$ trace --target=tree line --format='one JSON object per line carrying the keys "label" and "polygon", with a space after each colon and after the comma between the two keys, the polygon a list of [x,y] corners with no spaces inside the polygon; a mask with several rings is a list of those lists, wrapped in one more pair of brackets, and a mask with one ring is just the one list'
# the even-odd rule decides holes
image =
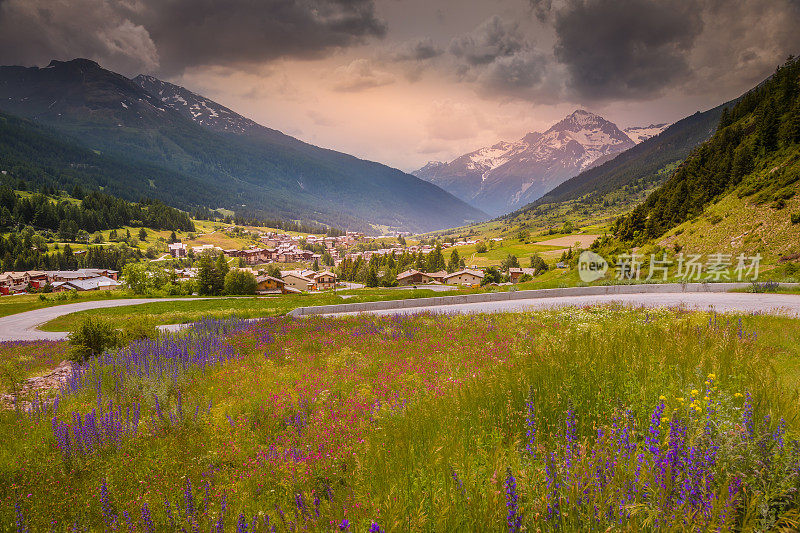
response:
{"label": "tree line", "polygon": [[144,255],[140,249],[130,247],[123,243],[112,246],[90,246],[84,254],[75,254],[69,243],[51,253],[47,245],[42,237],[31,232],[23,232],[0,237],[0,271],[53,270],[72,270],[80,268],[103,268],[117,270],[121,270],[126,263],[143,259]]}
{"label": "tree line", "polygon": [[29,196],[22,196],[6,185],[0,188],[0,227],[5,228],[30,226],[40,230],[61,231],[74,234],[81,230],[91,233],[99,230],[129,226],[169,230],[194,231],[194,226],[188,214],[167,206],[156,200],[143,200],[138,203],[131,203],[98,191],[94,191],[84,195],[80,190],[74,191],[82,197],[77,203],[61,196],[49,196],[40,192]]}
{"label": "tree line", "polygon": [[436,272],[444,270],[451,273],[464,267],[464,260],[459,255],[457,250],[452,251],[447,261],[441,247],[437,245],[435,249],[428,254],[408,252],[399,255],[389,254],[383,255],[373,254],[370,259],[366,261],[361,255],[354,259],[346,257],[338,266],[340,280],[364,283],[369,287],[385,286],[389,287],[397,285],[397,275],[407,270],[412,269],[427,272]]}

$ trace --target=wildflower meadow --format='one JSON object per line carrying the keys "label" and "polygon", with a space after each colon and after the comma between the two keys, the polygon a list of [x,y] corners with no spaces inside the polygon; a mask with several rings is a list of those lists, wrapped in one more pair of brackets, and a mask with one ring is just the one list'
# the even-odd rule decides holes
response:
{"label": "wildflower meadow", "polygon": [[[798,528],[800,453],[795,386],[776,370],[774,351],[745,320],[705,313],[596,307],[530,313],[455,316],[425,314],[409,316],[204,321],[183,332],[137,342],[74,367],[62,388],[21,407],[0,412],[0,529],[14,531],[278,531],[579,531],[637,530],[745,531]],[[48,350],[64,350],[56,343],[41,346],[43,360]]]}

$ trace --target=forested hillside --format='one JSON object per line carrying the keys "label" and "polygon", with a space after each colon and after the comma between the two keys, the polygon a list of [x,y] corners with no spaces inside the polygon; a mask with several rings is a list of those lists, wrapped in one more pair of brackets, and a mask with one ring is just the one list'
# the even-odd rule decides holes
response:
{"label": "forested hillside", "polygon": [[91,233],[99,230],[129,226],[168,230],[194,231],[194,226],[188,214],[165,205],[159,201],[147,200],[140,203],[133,203],[96,191],[84,195],[80,186],[75,187],[73,193],[80,201],[76,203],[57,195],[52,197],[39,193],[23,198],[6,185],[0,188],[0,228],[5,228],[31,226],[38,230],[48,230],[61,232],[70,231],[72,238],[79,229]]}
{"label": "forested hillside", "polygon": [[176,207],[188,209],[195,205],[214,205],[215,197],[223,193],[222,187],[213,184],[201,186],[199,182],[188,176],[152,165],[134,162],[79,146],[73,139],[52,129],[27,120],[0,112],[0,171],[6,171],[5,178],[11,177],[25,182],[33,188],[48,187],[70,191],[76,186],[81,186],[84,190],[101,189],[110,194],[131,201],[147,196],[169,202]]}
{"label": "forested hillside", "polygon": [[761,204],[772,202],[775,209],[782,209],[788,199],[795,195],[796,189],[794,185],[800,178],[796,163],[800,155],[800,60],[791,57],[772,77],[745,95],[730,109],[725,109],[721,116],[718,129],[712,138],[694,151],[666,182],[628,215],[620,218],[615,225],[615,233],[621,240],[638,243],[660,237],[669,229],[701,213],[711,203],[734,191],[741,198],[748,198],[751,202]]}

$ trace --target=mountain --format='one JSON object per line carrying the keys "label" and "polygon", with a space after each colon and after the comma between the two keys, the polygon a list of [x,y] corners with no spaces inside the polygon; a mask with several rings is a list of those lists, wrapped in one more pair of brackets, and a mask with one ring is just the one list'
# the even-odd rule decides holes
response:
{"label": "mountain", "polygon": [[652,124],[648,126],[635,126],[626,128],[622,131],[633,141],[638,144],[659,134],[671,125],[667,123],[663,123],[661,124]]}
{"label": "mountain", "polygon": [[145,91],[159,100],[162,105],[172,109],[188,119],[211,130],[224,133],[232,133],[244,135],[269,133],[273,137],[289,137],[276,130],[272,130],[261,125],[252,120],[242,116],[224,106],[197,94],[185,88],[159,79],[152,76],[140,74],[131,80]]}
{"label": "mountain", "polygon": [[444,188],[458,197],[491,214],[501,214],[535,200],[567,179],[594,165],[634,146],[635,142],[614,124],[588,111],[577,110],[543,133],[533,132],[515,142],[503,142],[463,155],[448,163],[430,163],[413,174]]}
{"label": "mountain", "polygon": [[67,145],[77,146],[132,167],[154,169],[151,176],[137,174],[127,184],[107,183],[127,190],[125,198],[135,200],[148,195],[185,209],[201,206],[228,209],[243,215],[322,222],[340,227],[366,229],[376,225],[413,231],[424,231],[461,225],[486,218],[485,214],[433,185],[401,171],[335,151],[317,147],[260,125],[208,99],[151,77],[138,76],[136,82],[83,58],[70,61],[54,61],[46,68],[0,67],[0,111],[34,121]]}
{"label": "mountain", "polygon": [[216,198],[226,195],[225,188],[218,184],[199,181],[194,176],[173,171],[169,169],[90,149],[78,143],[71,137],[51,128],[0,111],[0,172],[22,180],[37,188],[52,187],[69,191],[78,186],[88,190],[100,190],[117,197],[137,201],[142,197],[157,198],[170,205],[188,210],[197,205],[215,205]]}
{"label": "mountain", "polygon": [[677,165],[684,161],[694,149],[712,136],[716,128],[724,108],[735,104],[735,100],[703,112],[698,112],[671,125],[658,134],[641,142],[610,160],[595,166],[562,183],[532,203],[509,215],[513,216],[532,210],[539,210],[572,201],[578,201],[589,209],[609,202],[609,196],[615,196],[614,202],[624,201],[624,193],[651,189],[663,182]]}
{"label": "mountain", "polygon": [[[702,216],[713,226],[727,219],[737,223],[726,226],[729,230],[721,232],[725,247],[711,251],[729,253],[734,244],[751,244],[750,251],[765,253],[771,251],[764,245],[765,237],[777,235],[780,229],[800,225],[800,204],[796,199],[800,182],[800,59],[790,59],[773,76],[746,94],[734,105],[721,113],[717,130],[712,137],[697,148],[665,182],[629,214],[617,221],[615,233],[622,241],[640,243],[659,238],[676,226],[687,224]],[[798,231],[792,233],[795,245],[792,251],[800,256],[800,248],[796,247]],[[758,206],[764,207],[759,217],[752,217]],[[705,215],[710,208],[716,209],[713,217]],[[705,228],[706,235],[712,232]]]}

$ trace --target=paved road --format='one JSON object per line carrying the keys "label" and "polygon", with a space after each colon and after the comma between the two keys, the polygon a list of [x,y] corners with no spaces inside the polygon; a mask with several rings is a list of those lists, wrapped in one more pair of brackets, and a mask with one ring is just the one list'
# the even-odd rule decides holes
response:
{"label": "paved road", "polygon": [[61,340],[67,338],[68,332],[46,332],[36,329],[39,325],[64,315],[85,310],[135,305],[153,302],[176,301],[183,300],[187,298],[160,298],[156,299],[139,298],[135,299],[126,299],[91,301],[59,305],[20,313],[0,318],[0,341],[12,341]]}
{"label": "paved road", "polygon": [[[614,302],[637,307],[669,307],[682,306],[688,309],[713,310],[723,312],[785,314],[800,318],[800,295],[733,293],[651,293],[647,294],[624,294],[581,296],[570,296],[433,306],[370,311],[371,314],[388,315],[424,312],[443,313],[473,313],[510,312],[560,307],[605,304]],[[153,302],[178,301],[186,298],[172,298],[146,299],[142,298],[83,302],[54,306],[0,318],[0,341],[19,340],[63,340],[68,334],[64,332],[46,332],[36,329],[39,325],[63,315],[83,310],[134,305]],[[162,327],[167,330],[176,330],[182,326]]]}
{"label": "paved road", "polygon": [[721,312],[784,314],[800,318],[800,295],[735,293],[644,293],[642,294],[626,294],[575,296],[497,301],[434,306],[403,308],[371,311],[367,313],[381,315],[407,314],[424,312],[458,314],[467,314],[501,312],[509,312],[544,309],[559,307],[604,304],[615,302],[634,307],[671,307],[682,306],[688,309],[707,310],[711,309]]}

